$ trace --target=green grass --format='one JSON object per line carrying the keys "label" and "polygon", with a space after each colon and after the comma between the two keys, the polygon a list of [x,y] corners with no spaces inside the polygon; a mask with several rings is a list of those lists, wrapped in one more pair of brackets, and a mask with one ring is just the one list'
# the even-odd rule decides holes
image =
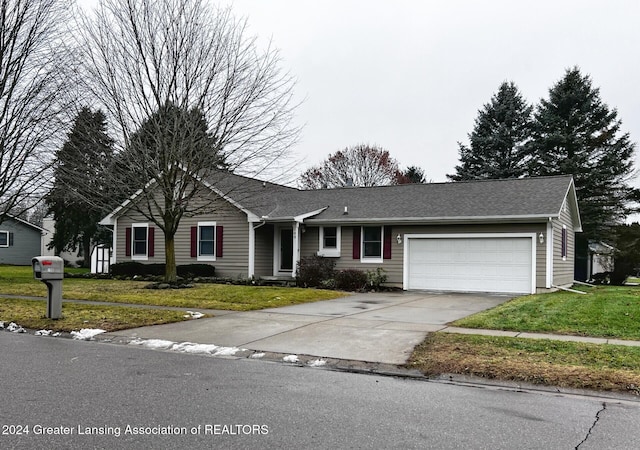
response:
{"label": "green grass", "polygon": [[[255,310],[337,298],[347,294],[341,292],[325,290],[294,288],[224,285],[222,284],[196,284],[194,288],[174,290],[156,290],[144,289],[150,283],[138,281],[104,280],[77,278],[66,278],[63,282],[63,298],[67,299],[101,301],[150,305],[171,306],[185,308],[223,309],[241,311]],[[46,297],[47,293],[46,285],[33,278],[31,267],[0,266],[0,294]]]}
{"label": "green grass", "polygon": [[64,303],[62,311],[62,318],[55,320],[46,318],[46,301],[0,298],[0,321],[5,322],[5,327],[9,322],[14,322],[25,328],[38,330],[42,329],[68,332],[85,328],[95,328],[113,331],[130,328],[183,321],[189,319],[184,317],[186,311],[163,310],[132,307],[95,305],[79,303]]}
{"label": "green grass", "polygon": [[640,288],[633,286],[598,286],[590,288],[580,287],[588,293],[584,295],[561,291],[552,293],[533,295],[518,298],[491,309],[454,322],[451,324],[460,327],[507,330],[529,332],[552,333],[583,336],[640,340]]}

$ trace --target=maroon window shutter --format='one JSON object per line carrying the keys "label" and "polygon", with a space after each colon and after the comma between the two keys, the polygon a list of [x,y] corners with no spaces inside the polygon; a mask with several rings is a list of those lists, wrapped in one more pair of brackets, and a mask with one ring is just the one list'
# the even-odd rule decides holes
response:
{"label": "maroon window shutter", "polygon": [[8,246],[13,246],[14,244],[14,234],[13,232],[9,232],[8,242]]}
{"label": "maroon window shutter", "polygon": [[192,226],[191,229],[191,236],[190,247],[191,255],[189,255],[193,258],[197,257],[197,226]]}
{"label": "maroon window shutter", "polygon": [[127,227],[125,230],[125,256],[131,256],[131,251],[132,241],[131,243],[132,235],[132,231],[131,227]]}
{"label": "maroon window shutter", "polygon": [[353,241],[352,258],[355,259],[360,259],[361,257],[361,228],[359,227],[353,227]]}
{"label": "maroon window shutter", "polygon": [[223,255],[223,226],[216,226],[216,258],[222,257]]}
{"label": "maroon window shutter", "polygon": [[148,230],[148,256],[150,257],[154,257],[155,255],[155,228],[153,227],[149,227]]}
{"label": "maroon window shutter", "polygon": [[389,225],[384,227],[383,250],[383,259],[391,259],[392,249],[392,229]]}
{"label": "maroon window shutter", "polygon": [[567,229],[563,227],[562,231],[561,244],[561,256],[566,258],[567,254]]}

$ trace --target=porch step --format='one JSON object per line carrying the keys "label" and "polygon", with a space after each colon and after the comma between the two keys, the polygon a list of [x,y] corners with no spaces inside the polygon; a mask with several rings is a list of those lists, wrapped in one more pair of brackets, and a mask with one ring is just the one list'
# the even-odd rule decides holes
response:
{"label": "porch step", "polygon": [[262,285],[272,286],[293,287],[297,284],[295,278],[283,276],[263,276],[259,278],[261,286]]}

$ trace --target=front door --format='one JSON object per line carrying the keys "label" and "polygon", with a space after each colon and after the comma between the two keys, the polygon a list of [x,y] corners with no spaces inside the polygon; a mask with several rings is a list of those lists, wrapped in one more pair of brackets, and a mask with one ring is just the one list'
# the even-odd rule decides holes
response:
{"label": "front door", "polygon": [[292,272],[293,268],[293,229],[289,228],[280,228],[280,235],[279,270],[281,272]]}

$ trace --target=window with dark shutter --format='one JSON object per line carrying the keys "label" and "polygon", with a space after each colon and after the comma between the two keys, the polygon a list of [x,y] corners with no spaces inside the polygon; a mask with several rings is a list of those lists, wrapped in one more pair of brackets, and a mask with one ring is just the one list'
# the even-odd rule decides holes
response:
{"label": "window with dark shutter", "polygon": [[10,237],[9,239],[10,233],[7,231],[0,231],[0,247],[9,247],[10,243]]}

